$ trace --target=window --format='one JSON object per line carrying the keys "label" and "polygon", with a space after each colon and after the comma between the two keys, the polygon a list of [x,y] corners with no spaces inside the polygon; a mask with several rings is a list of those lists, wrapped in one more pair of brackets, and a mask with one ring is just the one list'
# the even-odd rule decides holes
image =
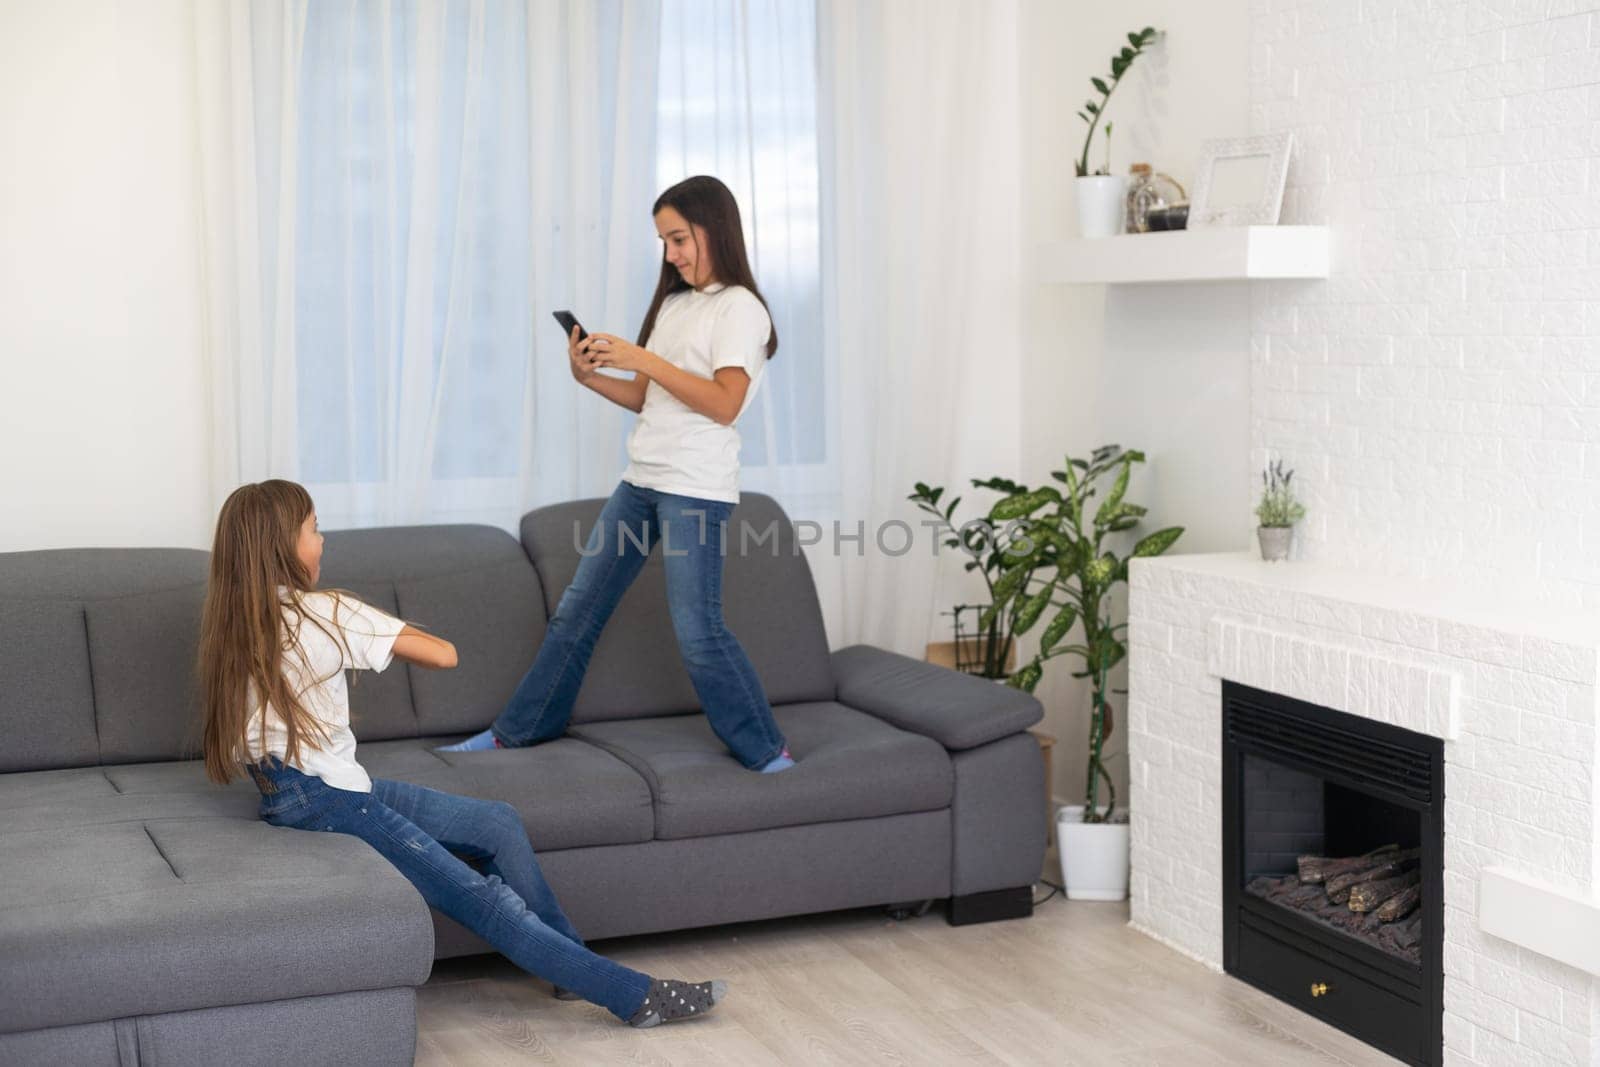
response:
{"label": "window", "polygon": [[[295,360],[279,380],[292,387],[301,476],[345,518],[385,521],[359,504],[365,494],[390,481],[424,486],[429,514],[440,517],[494,514],[513,523],[533,413],[528,365],[536,331],[555,326],[533,321],[535,277],[542,269],[530,194],[539,171],[538,101],[540,33],[552,32],[549,12],[531,4],[309,4],[295,74],[294,166],[257,147],[260,219],[293,213],[292,265],[278,263],[274,235],[262,233],[263,286],[293,285],[293,323],[268,323],[267,350],[279,330],[292,329]],[[718,174],[739,198],[756,276],[772,310],[781,345],[760,395],[740,423],[749,482],[825,470],[829,458],[821,322],[815,30],[813,5],[777,0],[663,0],[654,116],[656,188],[698,172]],[[629,335],[645,312],[651,289],[634,293],[634,279],[656,277],[651,263],[628,273]],[[281,73],[257,61],[257,95],[271,97]],[[603,5],[602,19],[621,20],[621,6]]]}

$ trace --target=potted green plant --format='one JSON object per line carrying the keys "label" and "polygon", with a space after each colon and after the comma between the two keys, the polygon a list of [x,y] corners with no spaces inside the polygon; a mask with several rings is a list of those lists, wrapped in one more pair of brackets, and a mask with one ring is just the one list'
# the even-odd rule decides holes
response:
{"label": "potted green plant", "polygon": [[[991,522],[1012,524],[1014,532],[1006,565],[994,586],[993,614],[1010,613],[1014,634],[1021,636],[1043,621],[1044,625],[1034,657],[1009,677],[1008,684],[1032,693],[1050,660],[1067,655],[1077,663],[1072,675],[1090,681],[1091,708],[1084,805],[1064,808],[1058,819],[1058,839],[1067,896],[1074,899],[1122,900],[1127,894],[1128,826],[1118,807],[1114,783],[1104,764],[1104,746],[1116,727],[1110,673],[1127,656],[1126,623],[1114,620],[1111,594],[1118,584],[1127,582],[1129,559],[1161,555],[1180,538],[1183,527],[1166,527],[1140,538],[1124,556],[1114,549],[1117,536],[1138,527],[1148,510],[1125,499],[1133,467],[1146,459],[1141,452],[1110,445],[1095,450],[1087,460],[1068,456],[1064,469],[1051,474],[1062,486],[1032,490],[1020,485],[990,511]],[[1076,643],[1066,640],[1076,626],[1082,635]],[[1101,496],[1106,478],[1113,480]]]}
{"label": "potted green plant", "polygon": [[1076,114],[1088,125],[1081,153],[1075,163],[1077,204],[1080,233],[1083,237],[1102,237],[1116,235],[1123,230],[1128,178],[1110,174],[1110,141],[1113,125],[1108,119],[1105,124],[1105,164],[1091,173],[1089,159],[1095,132],[1104,117],[1110,98],[1133,63],[1160,36],[1154,28],[1147,27],[1140,31],[1127,33],[1128,44],[1112,57],[1109,78],[1097,76],[1090,79],[1095,93]]}
{"label": "potted green plant", "polygon": [[1305,514],[1305,507],[1296,499],[1292,483],[1294,471],[1285,469],[1281,459],[1269,463],[1262,473],[1263,490],[1261,498],[1255,510],[1259,523],[1257,534],[1262,558],[1266,561],[1283,561],[1289,556],[1294,526]]}

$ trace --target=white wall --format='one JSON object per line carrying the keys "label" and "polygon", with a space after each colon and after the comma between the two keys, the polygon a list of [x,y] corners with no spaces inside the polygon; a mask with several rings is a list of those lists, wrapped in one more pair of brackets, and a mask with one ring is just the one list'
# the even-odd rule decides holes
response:
{"label": "white wall", "polygon": [[[1187,527],[1175,552],[1244,548],[1251,536],[1249,450],[1250,289],[1245,284],[1115,287],[1024,284],[1024,324],[1027,366],[1022,388],[1024,470],[1018,480],[1045,485],[1067,450],[1081,456],[1103,442],[1142,449],[1149,459],[1129,498],[1150,508],[1149,522]],[[1111,169],[1124,174],[1133,162],[1148,162],[1190,187],[1201,141],[1249,133],[1247,60],[1250,22],[1246,0],[1194,4],[1175,0],[1146,0],[1120,5],[1065,4],[1055,0],[1024,0],[1021,34],[1025,149],[1023,198],[1026,246],[1076,236],[1072,178],[1085,127],[1075,114],[1092,91],[1088,78],[1108,74],[1110,56],[1125,43],[1125,34],[1150,25],[1167,32],[1166,40],[1139,60],[1113,98],[1107,113],[1115,124]],[[1057,736],[1053,789],[1058,798],[1082,796],[1088,704],[1085,688],[1069,677],[1072,660],[1053,660],[1037,692],[1046,707],[1045,729]],[[1114,736],[1107,748],[1122,796],[1126,779],[1124,738]],[[1103,144],[1097,135],[1091,163],[1103,160]]]}
{"label": "white wall", "polygon": [[207,409],[202,362],[192,139],[194,131],[191,8],[186,0],[73,0],[0,5],[0,227],[0,356],[4,414],[0,418],[0,551],[90,545],[206,545],[211,521],[206,483]]}
{"label": "white wall", "polygon": [[1262,287],[1254,318],[1254,446],[1280,453],[1301,471],[1311,511],[1304,525],[1304,556],[1334,564],[1460,580],[1482,596],[1536,597],[1572,608],[1600,608],[1600,236],[1600,17],[1581,4],[1458,4],[1413,14],[1407,6],[1269,1],[1260,7],[1251,59],[1253,125],[1260,130],[1293,130],[1297,152],[1285,201],[1285,221],[1328,222],[1335,236],[1335,270],[1326,284]]}

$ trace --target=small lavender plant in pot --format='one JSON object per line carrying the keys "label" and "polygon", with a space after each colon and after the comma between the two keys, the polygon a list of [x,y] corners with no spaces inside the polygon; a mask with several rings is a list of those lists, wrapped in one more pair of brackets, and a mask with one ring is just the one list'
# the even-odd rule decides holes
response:
{"label": "small lavender plant in pot", "polygon": [[1293,470],[1285,470],[1281,459],[1270,464],[1262,471],[1263,488],[1262,497],[1255,510],[1259,521],[1258,538],[1263,561],[1281,561],[1287,559],[1291,546],[1294,524],[1305,516],[1305,507],[1296,500],[1292,486]]}

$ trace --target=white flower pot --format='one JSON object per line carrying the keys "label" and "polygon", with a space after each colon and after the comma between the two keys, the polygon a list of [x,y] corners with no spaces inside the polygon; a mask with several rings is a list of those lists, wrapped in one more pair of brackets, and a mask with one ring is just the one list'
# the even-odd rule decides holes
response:
{"label": "white flower pot", "polygon": [[1113,236],[1123,232],[1126,218],[1126,198],[1128,178],[1122,175],[1076,177],[1075,184],[1080,236],[1087,238],[1097,238]]}
{"label": "white flower pot", "polygon": [[1082,821],[1083,805],[1062,806],[1057,813],[1057,843],[1066,898],[1074,900],[1099,901],[1121,901],[1127,898],[1129,878],[1129,826],[1128,822],[1086,823]]}

